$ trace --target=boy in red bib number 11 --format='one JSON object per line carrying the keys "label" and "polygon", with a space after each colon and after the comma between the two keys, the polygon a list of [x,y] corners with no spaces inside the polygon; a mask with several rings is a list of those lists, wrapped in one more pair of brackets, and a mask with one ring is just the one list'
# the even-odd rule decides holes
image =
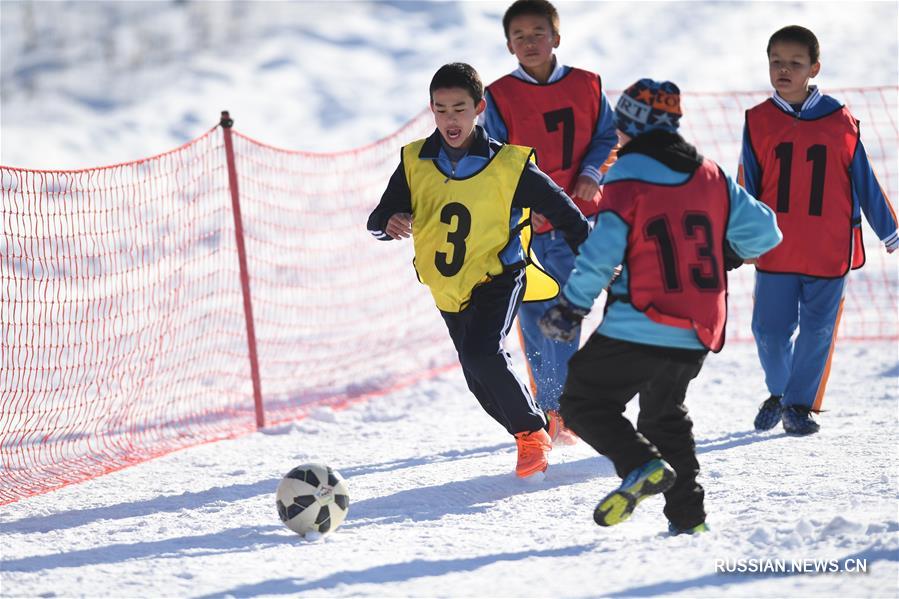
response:
{"label": "boy in red bib number 11", "polygon": [[890,254],[899,246],[896,217],[870,165],[860,138],[859,123],[841,103],[808,84],[820,71],[818,40],[810,30],[790,25],[771,35],[767,50],[771,83],[775,90],[773,97],[746,112],[740,174],[746,189],[774,210],[785,241],[757,260],[752,329],[770,396],[761,406],[754,422],[756,430],[769,430],[782,421],[785,432],[797,435],[814,434],[820,427],[811,415],[821,410],[849,270],[862,267],[865,259],[860,227],[862,211]]}

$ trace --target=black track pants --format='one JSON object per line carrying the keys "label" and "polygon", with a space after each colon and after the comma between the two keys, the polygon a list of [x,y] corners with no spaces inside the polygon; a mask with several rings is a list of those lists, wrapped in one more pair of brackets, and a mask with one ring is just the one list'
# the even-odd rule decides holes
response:
{"label": "black track pants", "polygon": [[524,271],[520,270],[501,275],[474,289],[470,304],[460,313],[441,312],[459,357],[468,386],[486,412],[504,427],[511,434],[539,429],[545,425],[544,415],[533,399],[527,387],[512,370],[510,359],[503,347],[503,341],[509,330],[520,306],[525,287]]}
{"label": "black track pants", "polygon": [[[623,478],[632,470],[655,458],[662,457],[673,467],[677,475],[676,483],[666,494],[665,516],[676,526],[685,529],[705,522],[704,490],[696,481],[699,469],[692,432],[692,423],[684,403],[687,387],[700,371],[707,352],[649,346],[613,339],[596,334],[569,360],[569,373],[561,400],[561,412],[566,424],[597,451],[611,459],[619,476]],[[639,393],[640,409],[636,430],[623,414],[627,403]]]}

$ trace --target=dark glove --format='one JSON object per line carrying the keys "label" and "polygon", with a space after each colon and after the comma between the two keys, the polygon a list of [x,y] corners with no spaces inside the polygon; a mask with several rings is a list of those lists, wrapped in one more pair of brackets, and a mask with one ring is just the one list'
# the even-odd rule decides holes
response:
{"label": "dark glove", "polygon": [[724,264],[726,271],[731,271],[741,266],[744,262],[743,258],[736,254],[729,242],[725,239],[724,246]]}
{"label": "dark glove", "polygon": [[591,310],[572,305],[563,295],[560,295],[558,304],[548,309],[538,322],[541,332],[547,337],[556,341],[570,342],[575,340],[579,337],[581,321]]}

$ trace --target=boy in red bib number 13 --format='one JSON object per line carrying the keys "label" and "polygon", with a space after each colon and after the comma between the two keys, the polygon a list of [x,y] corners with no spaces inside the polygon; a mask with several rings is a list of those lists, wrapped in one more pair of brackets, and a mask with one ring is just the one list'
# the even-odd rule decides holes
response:
{"label": "boy in red bib number 13", "polygon": [[[610,284],[604,319],[585,345],[571,358],[560,409],[567,424],[585,441],[612,461],[623,483],[598,503],[593,516],[598,525],[609,526],[627,519],[637,504],[648,495],[665,493],[665,512],[673,534],[706,531],[703,487],[696,481],[699,469],[690,419],[685,401],[688,384],[698,375],[708,351],[719,352],[724,343],[727,289],[726,268],[733,262],[762,255],[781,241],[772,210],[743,190],[713,162],[705,158],[677,132],[681,113],[679,88],[671,82],[642,79],[623,92],[614,112],[621,145],[616,163],[607,172],[596,227],[581,248],[559,302],[540,319],[541,331],[554,338],[568,338],[621,264],[620,276]],[[639,394],[640,409],[636,429],[624,415],[626,404]]]}

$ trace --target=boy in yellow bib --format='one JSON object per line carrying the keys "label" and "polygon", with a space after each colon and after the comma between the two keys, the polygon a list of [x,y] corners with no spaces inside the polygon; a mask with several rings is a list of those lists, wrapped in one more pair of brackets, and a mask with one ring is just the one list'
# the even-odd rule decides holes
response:
{"label": "boy in yellow bib", "polygon": [[531,209],[547,217],[575,251],[590,231],[587,222],[564,191],[535,166],[532,149],[493,141],[476,122],[485,107],[483,84],[474,68],[461,62],[441,66],[430,83],[430,104],[437,128],[432,135],[403,147],[400,162],[377,206],[368,219],[368,230],[381,241],[413,237],[416,270],[421,281],[428,286],[447,325],[469,387],[485,411],[516,438],[518,450],[517,475],[524,478],[545,471],[551,443],[545,428],[547,419],[515,372],[502,345],[525,294],[525,255],[519,237],[522,218]]}

